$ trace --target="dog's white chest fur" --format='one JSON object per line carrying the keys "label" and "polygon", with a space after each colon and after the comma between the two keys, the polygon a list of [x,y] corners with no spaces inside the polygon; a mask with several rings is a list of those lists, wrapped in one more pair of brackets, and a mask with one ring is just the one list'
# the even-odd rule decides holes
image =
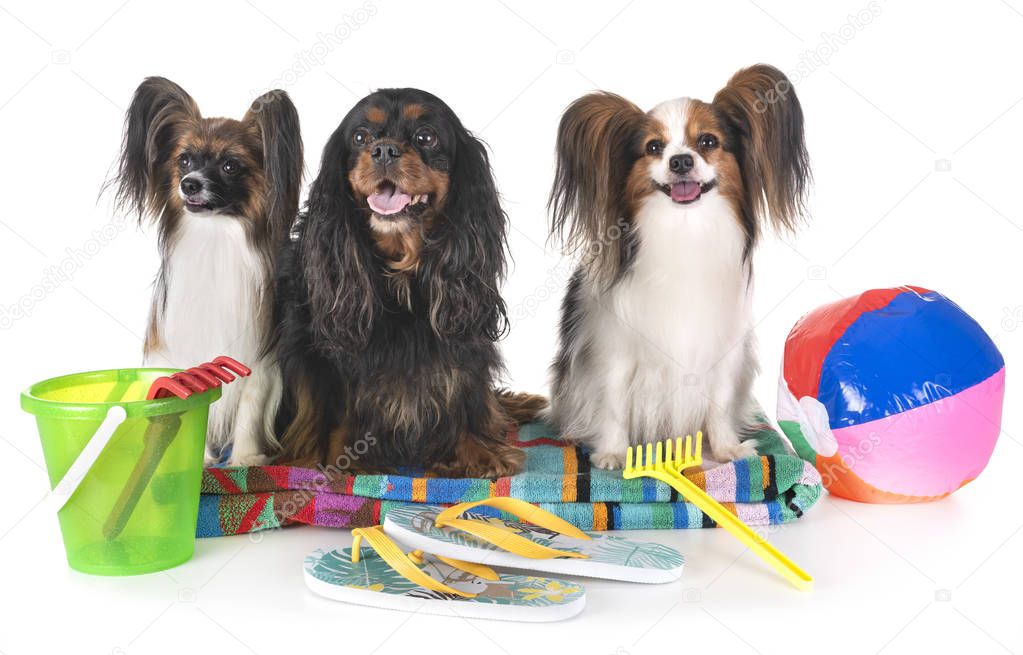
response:
{"label": "dog's white chest fur", "polygon": [[203,362],[218,355],[244,351],[252,354],[262,334],[257,321],[265,278],[265,266],[248,242],[241,219],[224,216],[196,216],[185,214],[165,264],[166,300],[161,312],[162,354],[170,358],[174,364]]}
{"label": "dog's white chest fur", "polygon": [[746,267],[741,264],[744,237],[727,204],[718,194],[701,199],[699,208],[676,207],[665,196],[653,196],[646,201],[636,217],[640,243],[631,270],[610,294],[622,339],[668,367],[690,374],[700,374],[712,365],[748,328],[750,309]]}
{"label": "dog's white chest fur", "polygon": [[[265,405],[265,389],[273,385],[272,373],[259,358],[265,330],[264,295],[267,282],[267,264],[249,242],[242,219],[229,216],[184,214],[163,262],[163,289],[157,289],[155,306],[158,341],[146,356],[146,365],[184,368],[208,361],[219,355],[228,355],[253,368],[253,378],[224,385],[222,398],[211,407],[208,443],[216,449],[232,441],[235,423],[249,421],[238,408],[244,399]],[[245,431],[262,430],[263,419],[254,426],[244,427]]]}
{"label": "dog's white chest fur", "polygon": [[[714,193],[703,197],[695,207],[680,207],[659,194],[648,198],[635,217],[640,242],[630,271],[606,293],[587,284],[581,299],[581,319],[572,366],[570,392],[555,400],[555,419],[571,419],[563,427],[568,434],[586,435],[597,454],[597,465],[614,466],[627,444],[679,436],[702,429],[716,430],[731,449],[738,445],[734,428],[748,417],[743,390],[757,369],[752,346],[749,272],[742,259],[745,237],[725,199]],[[598,461],[604,452],[608,461]]]}

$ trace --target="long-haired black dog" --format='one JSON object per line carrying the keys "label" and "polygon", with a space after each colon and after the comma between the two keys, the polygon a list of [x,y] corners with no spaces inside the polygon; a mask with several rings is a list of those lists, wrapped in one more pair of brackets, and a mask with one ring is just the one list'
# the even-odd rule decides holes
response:
{"label": "long-haired black dog", "polygon": [[384,89],[365,97],[348,113],[325,146],[319,174],[281,262],[278,284],[278,351],[285,392],[277,422],[284,451],[281,461],[369,470],[414,466],[450,476],[499,477],[515,472],[523,454],[505,440],[509,427],[531,418],[547,403],[540,397],[498,391],[494,383],[503,366],[496,342],[507,329],[506,307],[497,290],[505,272],[507,218],[501,207],[485,147],[465,129],[453,111],[437,97],[417,89]]}

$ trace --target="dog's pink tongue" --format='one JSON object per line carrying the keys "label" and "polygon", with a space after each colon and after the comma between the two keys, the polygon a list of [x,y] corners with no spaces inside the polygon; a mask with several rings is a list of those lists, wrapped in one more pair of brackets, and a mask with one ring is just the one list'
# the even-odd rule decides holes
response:
{"label": "dog's pink tongue", "polygon": [[700,187],[699,183],[692,181],[684,181],[671,186],[671,197],[673,201],[680,202],[687,202],[696,199],[700,194]]}
{"label": "dog's pink tongue", "polygon": [[411,201],[411,197],[396,187],[389,187],[387,190],[378,192],[371,195],[366,199],[372,211],[380,215],[389,215],[397,213],[403,210]]}

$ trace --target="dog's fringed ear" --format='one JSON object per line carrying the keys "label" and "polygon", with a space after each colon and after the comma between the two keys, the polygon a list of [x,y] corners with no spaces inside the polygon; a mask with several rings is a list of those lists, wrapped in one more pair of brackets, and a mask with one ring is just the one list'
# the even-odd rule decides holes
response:
{"label": "dog's fringed ear", "polygon": [[599,92],[581,97],[572,103],[562,116],[557,137],[557,161],[555,178],[548,203],[551,219],[551,233],[560,239],[568,252],[583,252],[592,258],[592,269],[608,283],[616,279],[622,267],[622,247],[604,247],[607,241],[621,238],[615,231],[622,229],[621,220],[629,214],[625,196],[626,184],[632,165],[641,154],[638,150],[637,141],[648,119],[639,107],[622,97],[611,93]]}
{"label": "dog's fringed ear", "polygon": [[161,77],[148,77],[136,90],[126,115],[122,145],[115,178],[111,182],[115,187],[115,201],[117,205],[142,219],[146,217],[154,217],[163,210],[161,203],[170,180],[170,170],[166,164],[181,126],[189,121],[198,121],[201,117],[198,107],[192,98],[177,84]]}
{"label": "dog's fringed ear", "polygon": [[263,146],[264,167],[268,191],[267,206],[267,219],[272,242],[276,244],[286,234],[298,211],[303,167],[303,149],[298,112],[287,93],[279,88],[270,91],[256,99],[243,119],[256,125],[260,132]]}
{"label": "dog's fringed ear", "polygon": [[363,348],[367,343],[373,321],[379,310],[380,297],[376,282],[374,253],[366,215],[355,204],[345,169],[349,153],[345,125],[341,125],[333,134],[324,150],[318,176],[311,186],[300,244],[302,263],[314,344],[332,352],[349,352]]}
{"label": "dog's fringed ear", "polygon": [[485,146],[452,118],[457,136],[456,150],[450,175],[449,191],[442,210],[443,214],[425,235],[424,251],[419,270],[425,296],[429,299],[431,323],[436,333],[445,337],[484,334],[493,341],[499,339],[508,329],[506,306],[499,292],[505,271],[507,217],[502,208]]}
{"label": "dog's fringed ear", "polygon": [[744,151],[739,159],[750,207],[758,224],[769,218],[776,229],[793,229],[805,213],[805,197],[811,178],[808,155],[804,137],[803,113],[792,83],[780,70],[766,64],[759,64],[737,72],[713,99],[713,106],[727,117],[738,133]]}

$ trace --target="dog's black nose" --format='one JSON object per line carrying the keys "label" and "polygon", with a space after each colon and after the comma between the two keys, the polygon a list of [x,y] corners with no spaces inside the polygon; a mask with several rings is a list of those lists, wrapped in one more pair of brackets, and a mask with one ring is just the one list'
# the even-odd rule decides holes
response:
{"label": "dog's black nose", "polygon": [[195,178],[186,177],[181,180],[180,187],[183,193],[190,196],[202,191],[203,185],[201,181]]}
{"label": "dog's black nose", "polygon": [[399,148],[396,144],[390,143],[383,143],[375,145],[371,152],[371,156],[374,163],[384,166],[389,164],[400,157],[401,153]]}
{"label": "dog's black nose", "polygon": [[669,167],[672,172],[680,174],[690,171],[694,165],[694,160],[692,154],[681,154],[673,156],[669,159]]}

